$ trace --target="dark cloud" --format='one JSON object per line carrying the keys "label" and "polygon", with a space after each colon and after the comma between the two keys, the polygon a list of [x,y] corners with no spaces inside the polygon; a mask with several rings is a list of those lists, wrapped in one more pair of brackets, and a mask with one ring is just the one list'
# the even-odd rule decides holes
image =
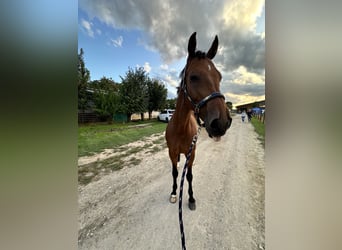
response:
{"label": "dark cloud", "polygon": [[236,95],[247,95],[252,97],[256,97],[261,96],[265,94],[265,85],[261,84],[253,84],[255,83],[242,84],[244,85],[231,83],[223,86],[221,90],[224,93],[228,92],[233,94]]}
{"label": "dark cloud", "polygon": [[146,31],[149,38],[144,41],[157,50],[166,62],[171,62],[187,55],[186,47],[189,36],[195,31],[197,31],[198,44],[202,50],[207,50],[216,34],[219,36],[221,46],[225,48],[219,60],[223,62],[227,65],[227,69],[233,68],[237,65],[245,65],[247,68],[256,69],[263,67],[264,51],[264,40],[249,30],[243,30],[251,27],[242,27],[238,22],[235,26],[231,24],[225,24],[223,12],[225,3],[226,5],[230,1],[206,1],[190,0],[186,1],[178,0],[166,0],[162,1],[156,0],[125,1],[119,0],[80,0],[79,3],[81,8],[87,12],[91,18],[95,17],[103,22],[116,28],[140,29]]}
{"label": "dark cloud", "polygon": [[245,66],[250,72],[260,73],[264,70],[265,64],[265,40],[259,35],[254,33],[250,33],[243,36],[233,31],[230,34],[228,29],[226,33],[225,31],[220,37],[220,40],[223,52],[222,54],[218,54],[216,60],[222,64],[223,64],[225,70],[231,71],[237,68],[241,65]]}
{"label": "dark cloud", "polygon": [[[187,56],[187,43],[190,35],[195,31],[197,32],[197,48],[204,51],[208,50],[216,34],[219,38],[219,52],[213,61],[221,65],[224,75],[243,65],[248,71],[264,75],[265,41],[263,37],[255,32],[255,18],[259,15],[264,4],[264,0],[244,0],[216,1],[210,0],[206,1],[192,0],[183,1],[179,0],[126,0],[79,0],[79,6],[88,13],[90,19],[97,18],[101,21],[116,28],[143,30],[146,37],[140,38],[140,43],[144,43],[146,48],[150,48],[158,52],[165,63],[171,63]],[[243,93],[253,91],[253,86],[231,85],[229,90]],[[261,84],[254,86],[257,93],[261,92]],[[226,82],[222,82],[224,88],[229,88]]]}

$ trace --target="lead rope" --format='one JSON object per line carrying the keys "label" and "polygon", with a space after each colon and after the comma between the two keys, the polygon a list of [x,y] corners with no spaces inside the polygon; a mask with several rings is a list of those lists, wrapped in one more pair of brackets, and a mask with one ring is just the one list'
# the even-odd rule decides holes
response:
{"label": "lead rope", "polygon": [[186,161],[183,170],[181,178],[180,186],[179,203],[179,220],[180,230],[181,236],[182,250],[186,250],[185,237],[183,222],[182,215],[182,205],[183,187],[185,174],[187,171],[188,164],[193,148],[196,143],[201,130],[201,126],[198,126],[198,129],[197,134],[194,135],[193,139],[188,152],[186,156]]}

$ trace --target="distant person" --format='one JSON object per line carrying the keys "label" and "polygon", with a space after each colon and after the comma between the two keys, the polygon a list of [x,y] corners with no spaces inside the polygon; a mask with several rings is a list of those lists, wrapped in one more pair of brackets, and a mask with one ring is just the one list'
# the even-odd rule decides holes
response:
{"label": "distant person", "polygon": [[249,123],[251,121],[252,115],[252,110],[248,110],[250,111],[247,111],[248,121]]}
{"label": "distant person", "polygon": [[246,116],[246,112],[244,111],[243,110],[241,114],[242,122],[244,122]]}

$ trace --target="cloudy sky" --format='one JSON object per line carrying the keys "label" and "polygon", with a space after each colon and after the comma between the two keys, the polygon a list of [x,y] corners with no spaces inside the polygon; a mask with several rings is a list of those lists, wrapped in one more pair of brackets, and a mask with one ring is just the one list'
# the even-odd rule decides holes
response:
{"label": "cloudy sky", "polygon": [[188,39],[193,32],[197,31],[197,49],[207,51],[217,33],[219,40],[219,50],[213,61],[222,74],[221,90],[225,95],[227,100],[232,101],[234,105],[265,99],[265,25],[264,0],[127,0],[80,0],[78,12],[78,46],[83,49],[86,66],[90,71],[92,80],[99,79],[103,76],[110,77],[117,82],[121,82],[120,76],[124,76],[129,67],[144,67],[151,77],[156,78],[163,82],[168,90],[168,98],[176,98],[176,88],[179,84],[179,73],[185,65]]}

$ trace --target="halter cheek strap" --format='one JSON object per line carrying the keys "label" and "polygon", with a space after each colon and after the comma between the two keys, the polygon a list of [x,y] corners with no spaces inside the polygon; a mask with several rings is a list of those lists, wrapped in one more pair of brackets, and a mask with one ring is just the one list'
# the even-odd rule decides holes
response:
{"label": "halter cheek strap", "polygon": [[200,109],[210,100],[216,98],[221,98],[225,99],[224,95],[222,93],[218,92],[214,92],[204,98],[199,102],[197,103],[193,101],[193,100],[187,91],[186,86],[185,79],[183,79],[182,89],[184,93],[184,94],[193,106],[196,119],[199,126],[203,126],[204,124],[205,123],[201,123],[199,115]]}

